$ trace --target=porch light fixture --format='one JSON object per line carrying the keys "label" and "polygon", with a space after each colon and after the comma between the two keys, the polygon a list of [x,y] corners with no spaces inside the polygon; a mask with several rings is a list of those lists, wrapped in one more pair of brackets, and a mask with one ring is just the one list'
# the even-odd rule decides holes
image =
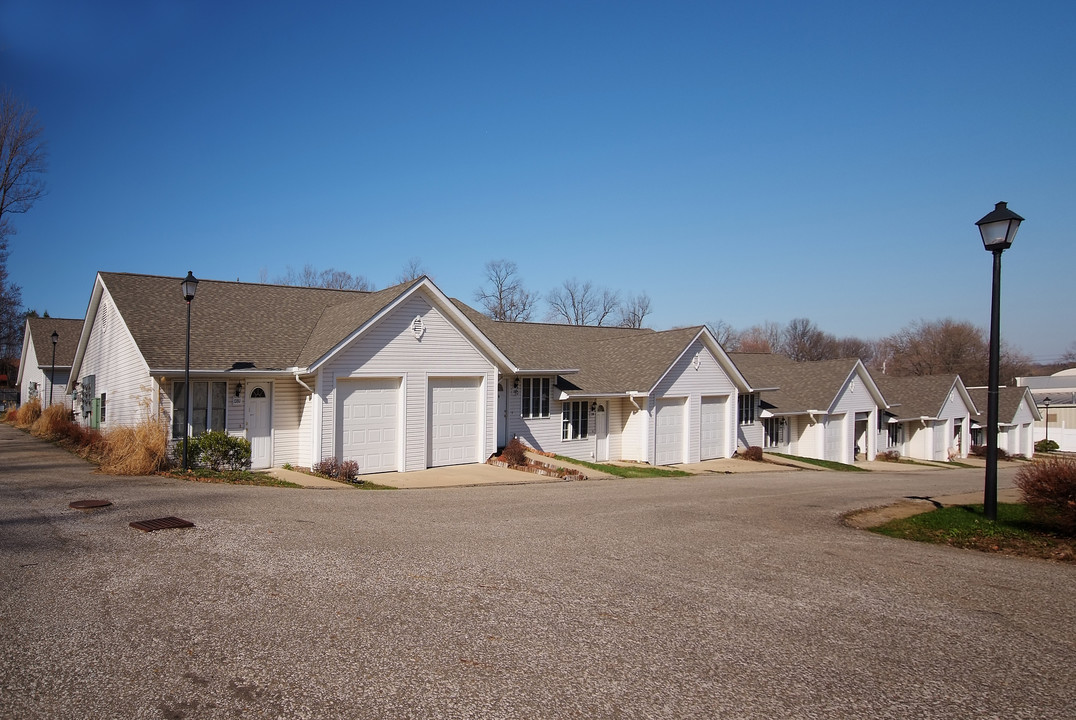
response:
{"label": "porch light fixture", "polygon": [[53,399],[53,389],[55,382],[55,364],[56,348],[59,336],[57,331],[54,330],[51,336],[53,350],[52,351],[52,362],[50,378],[49,406],[51,406]]}
{"label": "porch light fixture", "polygon": [[198,281],[189,270],[186,277],[181,283],[181,289],[187,308],[185,379],[184,389],[185,399],[183,434],[183,461],[182,468],[185,473],[189,469],[188,456],[188,440],[190,420],[191,394],[189,374],[190,356],[191,301],[195,297]]}
{"label": "porch light fixture", "polygon": [[997,202],[994,210],[976,222],[980,232],[984,248],[993,254],[993,270],[992,283],[987,422],[987,451],[984,496],[984,515],[991,521],[997,520],[997,498],[998,418],[1000,347],[1000,304],[1001,254],[1011,246],[1023,218],[1007,208],[1006,202]]}

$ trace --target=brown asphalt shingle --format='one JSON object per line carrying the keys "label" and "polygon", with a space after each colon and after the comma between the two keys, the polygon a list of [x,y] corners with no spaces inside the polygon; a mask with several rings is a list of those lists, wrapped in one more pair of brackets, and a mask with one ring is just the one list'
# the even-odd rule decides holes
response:
{"label": "brown asphalt shingle", "polygon": [[899,420],[917,419],[922,417],[937,418],[943,409],[956,382],[957,375],[939,375],[898,377],[884,375],[874,378],[888,402],[895,406],[890,412]]}
{"label": "brown asphalt shingle", "polygon": [[[1022,386],[999,387],[998,404],[998,415],[1000,423],[1011,424],[1028,389]],[[982,387],[968,388],[968,392],[979,413],[972,416],[975,421],[985,425],[988,421],[988,388]]]}
{"label": "brown asphalt shingle", "polygon": [[[373,292],[201,280],[191,306],[191,368],[199,370],[226,370],[241,362],[260,370],[277,370],[302,366],[301,361],[318,358],[409,286],[400,286]],[[181,369],[185,364],[186,307],[180,291],[181,278],[101,272],[100,276],[151,369]]]}
{"label": "brown asphalt shingle", "polygon": [[453,300],[457,307],[523,372],[545,370],[579,370],[562,376],[565,385],[562,389],[570,393],[618,393],[631,391],[648,392],[703,328],[699,326],[662,331],[613,327],[579,326],[566,324],[494,321],[458,300]]}
{"label": "brown asphalt shingle", "polygon": [[814,410],[827,411],[843,385],[855,368],[857,360],[852,358],[810,362],[796,362],[782,356],[763,353],[728,353],[753,387],[776,387],[780,389],[761,393],[761,400],[777,414],[798,413]]}
{"label": "brown asphalt shingle", "polygon": [[36,359],[38,367],[51,367],[53,347],[51,338],[52,332],[57,332],[58,336],[56,347],[56,367],[68,367],[72,365],[82,329],[83,319],[43,318],[28,318],[29,330],[35,346]]}

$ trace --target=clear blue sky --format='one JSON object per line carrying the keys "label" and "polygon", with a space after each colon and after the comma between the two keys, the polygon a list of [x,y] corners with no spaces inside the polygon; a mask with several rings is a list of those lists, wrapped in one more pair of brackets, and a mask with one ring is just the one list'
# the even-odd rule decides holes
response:
{"label": "clear blue sky", "polygon": [[988,325],[991,261],[973,224],[1001,199],[1028,220],[1004,260],[1002,337],[1040,361],[1053,360],[1076,340],[1070,271],[1076,264],[1072,232],[1076,194],[1076,3],[1070,2],[489,2],[276,3],[7,0],[0,7],[0,82],[37,108],[50,146],[49,194],[17,222],[8,268],[27,306],[57,316],[82,317],[97,269],[253,282],[309,263],[365,275],[382,288],[416,255],[447,294],[472,302],[488,259],[511,258],[523,269],[528,288],[545,293],[571,276],[652,298],[657,329],[722,319],[737,327],[807,316],[833,334],[882,337],[915,320],[949,317]]}

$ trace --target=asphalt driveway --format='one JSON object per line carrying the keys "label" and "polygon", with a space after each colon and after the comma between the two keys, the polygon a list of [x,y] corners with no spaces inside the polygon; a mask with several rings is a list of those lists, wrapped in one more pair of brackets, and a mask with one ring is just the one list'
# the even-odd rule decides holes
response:
{"label": "asphalt driveway", "polygon": [[[595,717],[640,718],[1076,718],[1076,569],[1068,566],[902,542],[843,527],[840,513],[910,495],[941,495],[981,489],[981,470],[880,473],[768,473],[383,492],[337,492],[199,484],[162,478],[117,478],[93,474],[90,465],[0,424],[0,718],[540,718]],[[195,522],[193,529],[140,533],[127,523],[171,514]],[[69,501],[105,497],[113,506],[90,512],[67,509]]]}

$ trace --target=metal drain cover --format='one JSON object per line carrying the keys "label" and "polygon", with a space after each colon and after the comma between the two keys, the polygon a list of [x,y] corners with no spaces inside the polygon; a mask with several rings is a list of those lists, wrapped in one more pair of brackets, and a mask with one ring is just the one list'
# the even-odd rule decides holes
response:
{"label": "metal drain cover", "polygon": [[151,532],[159,530],[194,527],[194,523],[175,517],[174,516],[130,523],[130,527],[146,532]]}
{"label": "metal drain cover", "polygon": [[82,510],[99,508],[109,506],[112,504],[110,501],[104,500],[88,499],[90,500],[84,500],[74,501],[69,504],[69,508]]}

